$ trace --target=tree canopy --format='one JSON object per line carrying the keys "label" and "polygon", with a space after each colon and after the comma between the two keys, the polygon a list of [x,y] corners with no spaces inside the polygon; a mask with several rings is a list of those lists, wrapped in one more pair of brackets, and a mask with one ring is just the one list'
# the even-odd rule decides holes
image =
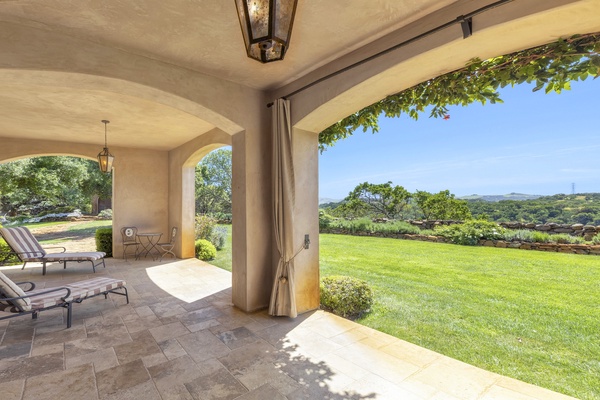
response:
{"label": "tree canopy", "polygon": [[378,118],[382,114],[388,117],[398,117],[403,114],[417,120],[423,112],[429,111],[430,117],[443,117],[447,115],[449,106],[458,105],[464,106],[477,102],[482,104],[503,102],[497,89],[524,83],[535,84],[533,91],[545,90],[546,93],[569,90],[571,81],[585,80],[589,77],[597,78],[600,73],[600,33],[590,33],[556,41],[545,45],[485,60],[473,59],[463,68],[431,79],[388,97],[357,112],[332,125],[319,134],[319,143],[321,152],[341,139],[347,138],[360,128],[365,132],[370,129],[374,132],[378,132]]}
{"label": "tree canopy", "polygon": [[365,182],[356,187],[345,199],[342,205],[347,215],[360,216],[368,215],[376,217],[384,217],[389,219],[402,218],[401,212],[406,206],[410,197],[410,193],[401,186],[392,186],[392,182],[380,184],[373,184]]}
{"label": "tree canopy", "polygon": [[205,214],[231,214],[231,208],[232,194],[231,190],[232,174],[232,151],[228,149],[218,149],[205,156],[196,168],[196,213]]}
{"label": "tree canopy", "polygon": [[447,189],[436,194],[429,193],[424,191],[417,191],[413,196],[418,207],[426,220],[466,220],[472,218],[471,213],[467,205],[466,201],[457,199]]}
{"label": "tree canopy", "polygon": [[3,212],[13,215],[24,212],[37,212],[59,206],[72,206],[84,210],[91,209],[90,197],[95,194],[103,198],[111,197],[111,175],[101,173],[96,161],[88,160],[74,157],[54,156],[44,156],[18,160],[0,165],[0,208]]}

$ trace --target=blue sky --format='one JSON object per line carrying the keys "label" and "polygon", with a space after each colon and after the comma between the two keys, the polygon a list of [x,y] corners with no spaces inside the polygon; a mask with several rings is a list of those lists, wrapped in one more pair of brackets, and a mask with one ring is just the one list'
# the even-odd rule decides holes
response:
{"label": "blue sky", "polygon": [[576,193],[600,192],[600,78],[583,82],[572,82],[572,91],[564,91],[560,94],[546,94],[542,91],[531,93],[531,86],[523,85],[501,90],[502,104],[471,105],[466,107],[453,107],[449,109],[450,120],[430,118],[425,114],[417,121],[403,117],[395,119],[379,118],[380,132],[373,134],[360,131],[323,152],[319,158],[319,198],[343,199],[357,184],[364,182],[379,183],[390,181],[411,191],[422,190],[433,192],[448,189],[458,196],[474,194],[506,194],[512,192],[545,195],[571,192],[571,184],[575,183]]}

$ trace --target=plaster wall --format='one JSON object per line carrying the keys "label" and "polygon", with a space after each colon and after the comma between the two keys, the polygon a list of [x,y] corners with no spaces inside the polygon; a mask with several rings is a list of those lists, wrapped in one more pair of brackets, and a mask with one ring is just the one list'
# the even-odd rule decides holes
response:
{"label": "plaster wall", "polygon": [[155,151],[132,149],[110,149],[115,156],[115,161],[113,169],[113,254],[115,258],[121,258],[123,249],[120,228],[127,226],[136,226],[139,233],[160,232],[164,238],[168,238],[169,230],[168,199],[169,188],[168,165],[168,153],[164,151]]}
{"label": "plaster wall", "polygon": [[303,243],[305,235],[309,235],[310,243],[309,248],[300,252],[294,260],[296,296],[297,308],[299,313],[317,309],[320,303],[319,284],[319,235],[318,212],[318,133],[311,132],[293,128],[292,149],[294,162],[295,182],[294,235],[293,243],[296,248]]}
{"label": "plaster wall", "polygon": [[92,159],[96,159],[98,153],[102,150],[101,146],[75,143],[65,143],[47,140],[31,140],[0,137],[0,162],[6,162],[13,161],[18,159],[38,156],[61,155],[82,157]]}
{"label": "plaster wall", "polygon": [[273,278],[273,264],[272,251],[273,245],[271,158],[271,145],[268,113],[263,111],[261,119],[263,123],[261,131],[244,131],[233,136],[232,147],[233,158],[232,163],[233,176],[232,187],[232,212],[233,216],[232,237],[232,245],[234,249],[232,260],[232,281],[233,303],[244,311],[254,311],[268,306]]}

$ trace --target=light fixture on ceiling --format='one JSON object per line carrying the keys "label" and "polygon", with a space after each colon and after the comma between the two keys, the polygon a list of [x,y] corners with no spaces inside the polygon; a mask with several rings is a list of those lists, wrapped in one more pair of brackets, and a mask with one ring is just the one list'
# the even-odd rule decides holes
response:
{"label": "light fixture on ceiling", "polygon": [[105,173],[110,173],[112,170],[112,165],[114,160],[114,156],[109,152],[107,145],[107,125],[111,121],[105,120],[100,121],[105,124],[105,144],[102,152],[99,153],[97,157],[98,159],[100,170]]}
{"label": "light fixture on ceiling", "polygon": [[282,60],[288,48],[297,4],[297,0],[234,0],[235,2],[248,57],[252,58],[263,63]]}

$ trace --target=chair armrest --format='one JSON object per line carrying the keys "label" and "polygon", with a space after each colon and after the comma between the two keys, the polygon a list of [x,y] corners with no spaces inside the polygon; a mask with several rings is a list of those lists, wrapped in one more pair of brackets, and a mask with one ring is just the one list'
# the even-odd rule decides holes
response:
{"label": "chair armrest", "polygon": [[32,294],[27,295],[13,298],[6,298],[2,297],[1,300],[4,301],[8,301],[22,299],[34,297],[43,294],[45,294],[58,291],[67,290],[67,294],[60,299],[64,301],[70,296],[71,292],[71,289],[66,287],[57,287],[59,288],[54,288]]}
{"label": "chair armrest", "polygon": [[30,284],[32,286],[28,289],[23,291],[27,292],[35,289],[36,286],[34,282],[27,281],[25,282],[18,282],[14,283],[17,285],[21,285]]}
{"label": "chair armrest", "polygon": [[62,246],[51,246],[47,247],[45,246],[41,248],[45,249],[43,250],[52,249],[61,249],[63,250],[59,253],[64,253],[66,252],[66,248]]}

